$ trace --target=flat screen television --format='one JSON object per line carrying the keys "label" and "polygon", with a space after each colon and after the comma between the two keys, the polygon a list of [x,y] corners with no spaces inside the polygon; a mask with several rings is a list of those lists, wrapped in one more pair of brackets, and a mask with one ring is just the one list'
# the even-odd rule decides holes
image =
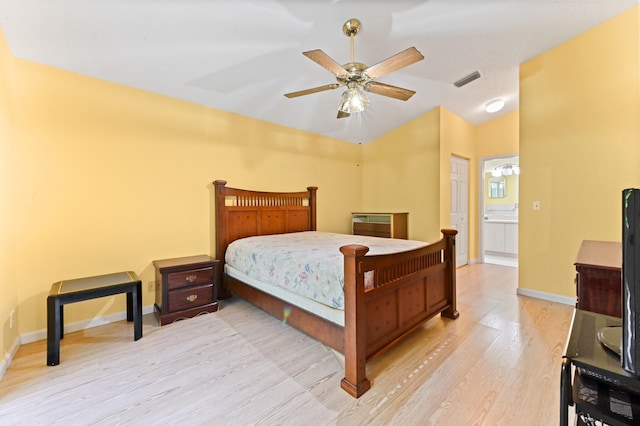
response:
{"label": "flat screen television", "polygon": [[622,245],[623,256],[622,261],[622,283],[623,305],[622,309],[623,315],[621,359],[622,365],[625,370],[635,375],[640,375],[640,239],[640,189],[631,188],[623,190]]}
{"label": "flat screen television", "polygon": [[622,190],[622,327],[607,327],[598,331],[598,339],[602,344],[620,355],[622,368],[635,376],[640,376],[640,189],[630,188]]}

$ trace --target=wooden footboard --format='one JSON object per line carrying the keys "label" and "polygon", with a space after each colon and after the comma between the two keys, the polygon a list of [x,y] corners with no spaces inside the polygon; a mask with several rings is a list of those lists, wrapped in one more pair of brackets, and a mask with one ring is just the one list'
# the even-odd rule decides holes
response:
{"label": "wooden footboard", "polygon": [[[345,326],[344,331],[345,377],[341,383],[342,388],[355,397],[359,397],[370,388],[370,382],[366,377],[366,361],[393,344],[439,313],[450,318],[457,318],[459,314],[456,307],[455,254],[455,240],[456,230],[443,229],[443,239],[424,248],[388,255],[366,256],[369,248],[359,245],[352,245],[341,247],[345,264]],[[371,288],[365,289],[365,274],[373,274]]]}
{"label": "wooden footboard", "polygon": [[[439,313],[450,318],[457,318],[455,266],[455,230],[444,229],[442,239],[425,247],[395,254],[366,256],[369,248],[359,245],[349,245],[341,248],[344,258],[345,322],[344,328],[254,288],[225,274],[222,278],[223,287],[219,293],[222,299],[234,293],[344,354],[345,358],[345,375],[340,386],[354,397],[359,397],[372,386],[366,375],[366,362]],[[224,271],[224,257],[228,244],[236,239],[249,236],[312,230],[316,230],[316,187],[308,187],[307,191],[291,193],[260,192],[225,187],[226,181],[214,181],[216,196],[216,257],[220,262],[219,273]],[[365,274],[368,284],[365,290]]]}

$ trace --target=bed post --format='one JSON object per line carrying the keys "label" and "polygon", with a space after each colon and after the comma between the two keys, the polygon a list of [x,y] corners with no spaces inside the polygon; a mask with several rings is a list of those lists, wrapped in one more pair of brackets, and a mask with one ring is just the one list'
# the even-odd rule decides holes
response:
{"label": "bed post", "polygon": [[369,250],[368,246],[354,245],[341,246],[340,250],[344,256],[344,312],[345,316],[344,337],[345,375],[341,382],[342,389],[357,398],[370,389],[371,383],[366,377],[366,353],[367,349],[366,332],[367,324],[365,306],[364,273],[358,270],[359,266],[358,258],[365,255]]}
{"label": "bed post", "polygon": [[459,318],[459,313],[457,309],[456,272],[456,261],[455,238],[458,231],[454,229],[442,229],[441,231],[444,237],[446,245],[445,252],[446,271],[447,271],[446,275],[448,282],[447,291],[449,292],[448,297],[450,303],[448,307],[442,312],[442,316],[454,319]]}
{"label": "bed post", "polygon": [[224,255],[228,243],[227,240],[227,231],[226,214],[220,214],[225,205],[225,186],[228,182],[224,180],[214,180],[215,192],[215,202],[216,254],[215,258],[219,261],[217,269],[217,279],[218,287],[217,291],[219,299],[227,298],[231,296],[230,292],[223,286]]}
{"label": "bed post", "polygon": [[307,188],[309,195],[309,199],[308,201],[310,209],[310,231],[316,231],[317,225],[316,201],[316,194],[318,187],[311,186]]}

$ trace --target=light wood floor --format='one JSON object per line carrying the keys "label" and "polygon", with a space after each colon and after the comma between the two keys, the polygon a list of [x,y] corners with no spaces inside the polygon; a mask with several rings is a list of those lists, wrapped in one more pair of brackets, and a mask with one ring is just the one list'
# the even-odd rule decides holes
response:
{"label": "light wood floor", "polygon": [[571,306],[516,295],[517,268],[477,263],[457,269],[459,320],[434,318],[402,342],[368,364],[368,376],[373,382],[372,389],[359,399],[353,399],[338,387],[343,374],[341,357],[323,345],[237,298],[224,302],[219,312],[159,327],[151,315],[145,317],[144,338],[134,343],[132,325],[123,321],[66,335],[62,342],[60,366],[46,367],[46,341],[22,345],[0,383],[0,424],[52,424],[79,425],[148,424],[210,424],[223,425],[270,424],[405,425],[557,425],[559,421],[559,369],[572,314]]}

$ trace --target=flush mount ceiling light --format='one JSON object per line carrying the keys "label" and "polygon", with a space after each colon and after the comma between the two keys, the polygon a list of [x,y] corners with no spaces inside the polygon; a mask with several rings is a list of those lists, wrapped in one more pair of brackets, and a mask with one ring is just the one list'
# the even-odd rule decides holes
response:
{"label": "flush mount ceiling light", "polygon": [[500,99],[496,99],[489,102],[485,105],[485,111],[489,113],[494,113],[500,110],[504,107],[505,102],[504,101]]}

